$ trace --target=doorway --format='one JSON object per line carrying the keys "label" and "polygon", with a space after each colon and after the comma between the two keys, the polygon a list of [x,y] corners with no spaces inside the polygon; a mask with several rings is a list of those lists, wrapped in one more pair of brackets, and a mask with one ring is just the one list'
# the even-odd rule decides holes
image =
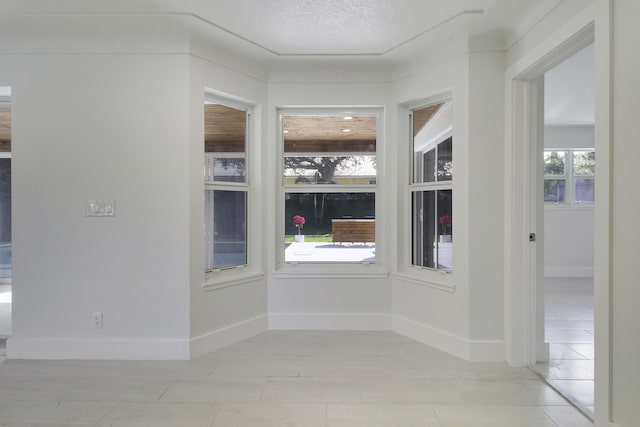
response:
{"label": "doorway", "polygon": [[12,245],[11,210],[11,94],[11,87],[0,87],[0,361],[6,356],[6,341],[11,334],[12,328],[11,318],[12,308]]}
{"label": "doorway", "polygon": [[593,419],[594,411],[594,286],[593,274],[596,161],[594,130],[595,115],[594,76],[594,47],[592,43],[544,73],[544,126],[542,144],[538,144],[537,157],[542,159],[542,175],[535,184],[542,187],[542,200],[538,198],[537,216],[542,204],[542,249],[543,275],[535,281],[542,298],[537,312],[543,311],[536,335],[543,337],[548,350],[548,357],[538,357],[533,368],[549,383]]}

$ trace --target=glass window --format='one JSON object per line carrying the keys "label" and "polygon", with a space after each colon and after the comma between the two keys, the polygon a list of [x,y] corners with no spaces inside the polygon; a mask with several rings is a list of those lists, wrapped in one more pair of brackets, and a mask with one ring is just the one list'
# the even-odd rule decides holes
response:
{"label": "glass window", "polygon": [[247,243],[246,239],[247,209],[247,193],[243,191],[231,191],[206,189],[205,194],[205,233],[207,245],[214,250],[208,252],[209,258],[206,263],[209,270],[218,269],[247,264]]}
{"label": "glass window", "polygon": [[412,220],[413,240],[413,251],[412,264],[416,266],[447,270],[452,270],[452,229],[453,225],[452,206],[452,190],[435,190],[433,191],[413,191],[412,207],[413,216]]}
{"label": "glass window", "polygon": [[246,161],[246,147],[247,115],[246,111],[219,104],[207,103],[205,107],[205,155],[206,159],[205,172],[205,180],[210,181],[239,182],[246,182]]}
{"label": "glass window", "polygon": [[10,283],[12,276],[12,232],[11,197],[11,108],[10,100],[11,88],[7,87],[0,87],[0,284],[7,282]]}
{"label": "glass window", "polygon": [[376,144],[377,116],[372,114],[308,115],[292,115],[283,116],[284,162],[284,184],[313,184],[366,185],[375,183],[376,175]]}
{"label": "glass window", "polygon": [[247,157],[248,131],[250,115],[246,110],[228,106],[215,101],[207,100],[204,107],[205,121],[204,165],[205,199],[205,272],[248,265],[247,252],[248,195],[249,189],[247,177]]}
{"label": "glass window", "polygon": [[451,271],[453,267],[453,212],[452,208],[453,194],[453,138],[452,101],[446,101],[413,110],[411,115],[413,126],[412,152],[413,178],[410,188],[412,204],[411,232],[412,248],[412,265],[426,268]]}
{"label": "glass window", "polygon": [[341,113],[331,112],[316,114],[284,112],[282,116],[283,161],[284,235],[284,262],[375,263],[375,188],[377,181],[376,164],[377,130],[377,113],[363,113],[357,112]]}
{"label": "glass window", "polygon": [[544,199],[545,203],[562,204],[589,204],[595,201],[595,151],[591,149],[585,149],[573,150],[567,149],[565,150],[544,150]]}

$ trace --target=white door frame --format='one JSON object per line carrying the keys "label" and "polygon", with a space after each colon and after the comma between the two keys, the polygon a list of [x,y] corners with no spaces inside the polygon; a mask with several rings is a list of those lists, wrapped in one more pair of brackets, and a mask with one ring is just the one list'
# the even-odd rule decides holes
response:
{"label": "white door frame", "polygon": [[610,356],[610,299],[611,279],[610,190],[611,110],[610,89],[611,39],[610,34],[611,0],[596,0],[506,70],[505,77],[505,133],[506,139],[505,156],[505,338],[507,345],[507,361],[514,366],[531,366],[535,361],[538,350],[537,323],[540,319],[539,300],[536,283],[536,271],[541,263],[539,243],[529,243],[529,233],[541,232],[542,219],[535,214],[540,203],[532,193],[537,175],[529,156],[537,151],[539,118],[540,87],[538,79],[548,70],[573,54],[595,41],[595,94],[596,100],[595,123],[595,144],[598,155],[598,176],[596,188],[594,244],[595,325],[595,421],[598,426],[611,425]]}

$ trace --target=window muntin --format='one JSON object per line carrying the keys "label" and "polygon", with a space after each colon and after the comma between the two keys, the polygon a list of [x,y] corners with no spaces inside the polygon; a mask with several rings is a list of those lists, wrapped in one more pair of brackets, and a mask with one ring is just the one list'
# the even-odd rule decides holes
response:
{"label": "window muntin", "polygon": [[204,164],[205,238],[205,272],[240,267],[248,264],[248,233],[249,187],[247,169],[247,155],[250,115],[246,109],[229,106],[223,102],[206,99],[204,108],[205,120]]}
{"label": "window muntin", "polygon": [[452,241],[453,229],[453,137],[452,102],[448,100],[412,110],[411,114],[412,132],[412,181],[409,188],[411,195],[411,227],[412,265],[423,268],[447,271],[451,271],[453,267],[453,245]]}
{"label": "window muntin", "polygon": [[[318,112],[283,111],[281,118],[283,145],[283,170],[282,174],[284,209],[284,263],[375,263],[375,190],[377,181],[376,162],[377,138],[377,112],[338,112],[328,109]],[[347,223],[359,232],[347,237],[342,231]],[[299,228],[294,226],[293,217],[298,215],[305,219],[305,224]]]}
{"label": "window muntin", "polygon": [[591,149],[549,149],[544,151],[543,157],[544,173],[544,203],[563,205],[572,204],[570,205],[592,204],[595,199],[595,151]]}

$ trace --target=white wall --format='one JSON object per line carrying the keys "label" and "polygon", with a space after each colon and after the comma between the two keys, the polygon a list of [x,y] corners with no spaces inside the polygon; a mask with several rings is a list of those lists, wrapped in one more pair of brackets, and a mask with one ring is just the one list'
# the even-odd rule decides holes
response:
{"label": "white wall", "polygon": [[[188,155],[189,115],[188,58],[180,55],[56,54],[4,55],[0,81],[13,87],[13,311],[13,335],[8,344],[9,358],[188,358],[189,314],[188,283],[189,262]],[[115,200],[116,216],[112,218],[85,218],[86,200]],[[92,312],[103,312],[104,328],[92,329]]]}
{"label": "white wall", "polygon": [[[416,339],[463,357],[475,360],[504,360],[502,260],[502,170],[499,166],[502,162],[502,108],[504,56],[499,52],[479,52],[465,54],[437,66],[429,66],[394,84],[394,98],[398,104],[410,109],[450,91],[453,101],[454,178],[453,185],[454,196],[453,213],[456,220],[453,248],[454,254],[453,273],[446,273],[415,269],[409,266],[410,224],[404,219],[410,216],[407,183],[410,168],[409,159],[402,156],[409,148],[398,150],[398,192],[399,196],[398,229],[401,238],[398,243],[398,273],[394,278],[392,286],[394,329]],[[409,143],[408,132],[399,128],[398,132],[401,148]],[[406,110],[402,109],[397,123],[402,123]]]}
{"label": "white wall", "polygon": [[638,137],[640,130],[638,95],[639,91],[640,59],[637,54],[637,41],[640,36],[637,19],[640,14],[640,3],[632,0],[615,0],[613,4],[613,70],[612,74],[613,90],[613,156],[612,179],[613,183],[612,230],[613,296],[612,319],[613,330],[612,357],[613,374],[612,396],[613,420],[618,427],[630,427],[638,424],[638,403],[640,399],[640,372],[637,368],[637,356],[640,352],[640,338],[637,327],[640,323],[640,287],[638,283],[640,272],[637,243],[640,239],[640,227],[638,223],[638,213],[640,209],[637,174],[637,160],[640,156]]}
{"label": "white wall", "polygon": [[[544,264],[546,277],[593,277],[594,247],[594,213],[593,206],[554,206],[546,205],[544,211]],[[594,126],[587,124],[581,125],[563,125],[545,126],[544,136],[545,148],[557,148],[561,149],[576,148],[595,148],[594,131]]]}
{"label": "white wall", "polygon": [[[267,84],[258,76],[248,75],[219,65],[202,54],[191,59],[191,125],[190,148],[191,163],[190,172],[190,317],[191,357],[195,357],[241,340],[265,330],[267,326],[267,307],[264,251],[269,242],[264,238],[263,196],[267,183],[262,177],[263,169],[269,165],[264,160],[265,144],[263,107],[266,101]],[[239,103],[251,109],[252,118],[248,157],[250,189],[248,211],[249,267],[240,272],[224,272],[204,274],[204,201],[203,197],[204,119],[203,108],[205,87],[210,96],[217,96],[226,100]]]}

